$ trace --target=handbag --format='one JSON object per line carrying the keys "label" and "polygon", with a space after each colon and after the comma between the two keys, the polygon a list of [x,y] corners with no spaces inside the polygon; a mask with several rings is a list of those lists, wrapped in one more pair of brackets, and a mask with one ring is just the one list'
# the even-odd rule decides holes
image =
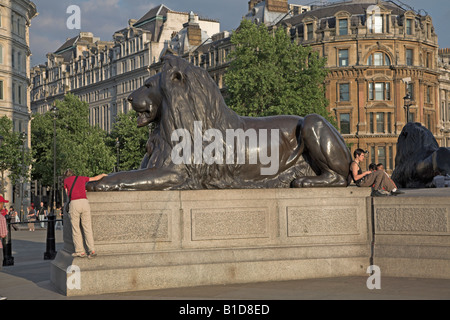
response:
{"label": "handbag", "polygon": [[68,200],[65,204],[63,210],[63,214],[69,213],[69,206],[71,201],[71,197],[72,191],[76,182],[76,181],[78,177],[77,175],[76,177],[70,191]]}

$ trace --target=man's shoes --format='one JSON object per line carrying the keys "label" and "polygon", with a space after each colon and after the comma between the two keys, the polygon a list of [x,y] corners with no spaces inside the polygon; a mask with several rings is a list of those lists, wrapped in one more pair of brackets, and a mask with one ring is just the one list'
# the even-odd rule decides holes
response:
{"label": "man's shoes", "polygon": [[381,190],[375,190],[372,192],[372,196],[375,197],[381,197],[388,196],[389,194],[388,192]]}
{"label": "man's shoes", "polygon": [[391,191],[391,192],[390,194],[394,196],[401,195],[399,194],[404,194],[406,193],[397,189],[395,191]]}

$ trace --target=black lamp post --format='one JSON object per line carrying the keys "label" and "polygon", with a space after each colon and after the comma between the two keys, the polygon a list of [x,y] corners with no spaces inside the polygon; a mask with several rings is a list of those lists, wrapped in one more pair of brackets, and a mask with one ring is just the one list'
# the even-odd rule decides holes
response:
{"label": "black lamp post", "polygon": [[404,107],[406,110],[406,123],[410,122],[410,114],[409,109],[412,104],[411,103],[411,97],[409,93],[408,92],[404,98],[403,97],[404,101]]}
{"label": "black lamp post", "polygon": [[54,212],[56,204],[56,119],[58,108],[57,110],[56,103],[51,110],[53,114],[53,195],[52,202],[51,211],[50,215],[55,215],[55,212]]}
{"label": "black lamp post", "polygon": [[22,149],[22,162],[21,179],[21,183],[20,206],[20,212],[25,212],[25,209],[23,204],[24,196],[24,180],[23,182],[24,176],[24,169],[25,165],[24,160],[25,148],[25,144],[27,135],[25,132],[21,132],[20,134],[20,138],[23,144]]}
{"label": "black lamp post", "polygon": [[58,110],[55,104],[51,110],[54,116],[53,120],[54,126],[53,153],[54,151],[53,157],[54,161],[53,166],[54,175],[53,180],[53,197],[52,201],[51,212],[48,217],[47,226],[47,235],[46,248],[46,252],[44,252],[44,260],[52,260],[56,257],[57,251],[56,253],[55,236],[55,225],[56,217],[55,213],[56,199],[56,114]]}

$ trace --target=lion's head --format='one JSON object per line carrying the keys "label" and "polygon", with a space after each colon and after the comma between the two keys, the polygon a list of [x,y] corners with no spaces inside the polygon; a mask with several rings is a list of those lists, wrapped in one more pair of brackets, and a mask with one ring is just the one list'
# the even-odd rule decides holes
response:
{"label": "lion's head", "polygon": [[161,106],[162,102],[162,95],[160,87],[160,74],[158,74],[148,79],[147,79],[142,87],[135,91],[128,97],[128,101],[132,104],[133,109],[138,113],[138,117],[137,121],[138,127],[142,127],[147,125],[154,121],[157,121],[160,115]]}
{"label": "lion's head", "polygon": [[204,127],[209,128],[225,129],[233,127],[239,119],[238,115],[227,106],[217,85],[206,70],[194,66],[183,59],[173,56],[166,56],[162,58],[163,66],[161,72],[146,80],[143,86],[131,94],[128,99],[135,111],[139,113],[138,126],[145,126],[152,122],[163,124],[165,133],[171,134],[176,128],[193,128],[194,121],[201,121]]}

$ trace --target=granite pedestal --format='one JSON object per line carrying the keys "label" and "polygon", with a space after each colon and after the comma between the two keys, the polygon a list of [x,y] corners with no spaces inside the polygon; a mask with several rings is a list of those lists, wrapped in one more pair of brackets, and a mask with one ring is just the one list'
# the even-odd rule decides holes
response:
{"label": "granite pedestal", "polygon": [[66,220],[64,224],[64,249],[59,251],[51,266],[51,282],[64,294],[71,296],[206,285],[363,275],[370,263],[371,226],[370,211],[371,207],[370,188],[346,188],[177,191],[121,192],[107,192],[89,193],[88,197],[91,204],[94,238],[98,255],[95,259],[72,258],[73,247],[70,231],[70,222]]}

